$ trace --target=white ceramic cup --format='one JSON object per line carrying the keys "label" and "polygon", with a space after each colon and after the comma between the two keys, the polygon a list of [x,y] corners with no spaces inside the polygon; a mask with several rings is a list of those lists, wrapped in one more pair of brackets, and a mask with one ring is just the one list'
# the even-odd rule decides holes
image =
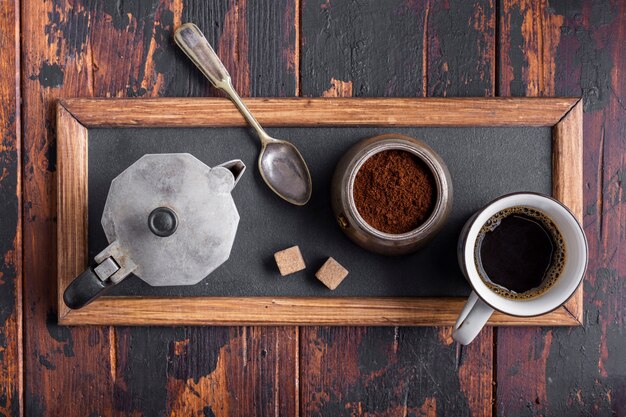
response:
{"label": "white ceramic cup", "polygon": [[[516,193],[503,196],[493,201],[471,217],[464,226],[459,239],[457,252],[459,264],[463,273],[473,289],[455,325],[453,339],[464,345],[469,344],[479,333],[495,310],[514,316],[527,317],[545,314],[559,307],[569,299],[582,281],[587,266],[588,250],[586,238],[582,228],[572,213],[562,204],[551,197],[534,193]],[[514,206],[524,206],[536,209],[542,212],[554,222],[564,239],[566,247],[566,259],[564,268],[556,282],[544,292],[537,296],[527,299],[510,299],[497,294],[490,289],[479,276],[474,255],[476,240],[480,230],[487,220],[500,211]]]}

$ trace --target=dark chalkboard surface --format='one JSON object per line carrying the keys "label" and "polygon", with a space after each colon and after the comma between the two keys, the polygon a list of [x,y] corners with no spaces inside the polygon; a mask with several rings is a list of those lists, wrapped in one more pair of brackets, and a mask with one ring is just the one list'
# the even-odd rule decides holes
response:
{"label": "dark chalkboard surface", "polygon": [[[111,180],[145,153],[189,152],[210,166],[237,158],[243,160],[248,169],[232,194],[242,217],[230,259],[199,284],[185,287],[151,287],[132,275],[115,288],[109,295],[169,296],[465,296],[471,292],[456,263],[456,241],[462,225],[472,213],[497,196],[516,191],[551,193],[551,129],[526,127],[492,128],[271,128],[268,133],[276,137],[289,139],[298,146],[310,166],[314,188],[312,199],[305,207],[291,206],[272,194],[262,181],[256,165],[260,144],[247,128],[93,128],[89,130],[88,164],[89,168],[89,255],[90,259],[107,245],[100,219]],[[337,227],[330,206],[329,189],[334,167],[344,152],[360,139],[394,131],[424,140],[441,155],[451,172],[454,190],[453,210],[445,229],[427,247],[414,254],[401,257],[389,257],[373,254],[353,244]],[[307,265],[306,270],[287,277],[279,275],[273,259],[274,251],[299,244]],[[328,256],[334,257],[351,272],[335,291],[329,291],[315,279],[314,274]]]}

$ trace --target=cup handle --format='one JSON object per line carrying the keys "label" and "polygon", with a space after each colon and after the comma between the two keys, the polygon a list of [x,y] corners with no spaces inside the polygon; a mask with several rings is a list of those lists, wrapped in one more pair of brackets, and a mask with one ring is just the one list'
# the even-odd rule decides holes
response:
{"label": "cup handle", "polygon": [[471,343],[488,321],[494,311],[492,308],[479,298],[477,294],[473,291],[470,295],[455,325],[452,338],[463,345]]}

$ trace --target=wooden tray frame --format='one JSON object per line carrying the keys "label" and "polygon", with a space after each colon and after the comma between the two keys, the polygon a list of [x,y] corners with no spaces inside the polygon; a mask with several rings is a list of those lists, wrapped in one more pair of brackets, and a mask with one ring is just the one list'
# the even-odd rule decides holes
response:
{"label": "wooden tray frame", "polygon": [[[58,322],[64,325],[371,325],[452,326],[464,304],[465,298],[313,297],[102,297],[81,310],[69,310],[61,299],[64,289],[87,265],[88,128],[101,127],[191,127],[244,126],[246,122],[231,103],[222,98],[160,98],[156,99],[67,99],[57,103],[57,121],[58,229],[57,236]],[[582,220],[583,187],[582,182],[582,102],[578,98],[288,98],[244,100],[263,126],[548,126],[552,127],[553,153],[553,196],[568,206],[578,219]],[[496,312],[488,322],[492,325],[522,325],[579,326],[583,318],[583,288],[582,284],[565,305],[546,315],[528,318],[512,317]]]}

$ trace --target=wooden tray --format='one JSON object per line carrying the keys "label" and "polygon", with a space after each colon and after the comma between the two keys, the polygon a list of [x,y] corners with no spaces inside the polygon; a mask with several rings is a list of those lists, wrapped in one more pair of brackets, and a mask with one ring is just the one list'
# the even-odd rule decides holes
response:
{"label": "wooden tray", "polygon": [[[70,310],[63,303],[62,294],[67,284],[87,266],[88,226],[87,222],[88,182],[88,129],[107,127],[224,127],[245,126],[245,121],[226,99],[72,99],[59,102],[57,107],[58,187],[58,319],[61,324],[157,325],[208,324],[228,325],[241,324],[283,325],[287,324],[376,325],[452,325],[466,299],[458,297],[203,297],[103,297],[81,310]],[[577,98],[469,98],[447,99],[247,99],[246,103],[264,126],[353,126],[398,127],[437,126],[487,127],[492,126],[543,126],[552,128],[552,195],[567,205],[581,221],[582,215],[582,105]],[[546,315],[530,318],[517,318],[495,313],[490,320],[491,325],[580,325],[582,318],[582,285],[564,306]]]}

